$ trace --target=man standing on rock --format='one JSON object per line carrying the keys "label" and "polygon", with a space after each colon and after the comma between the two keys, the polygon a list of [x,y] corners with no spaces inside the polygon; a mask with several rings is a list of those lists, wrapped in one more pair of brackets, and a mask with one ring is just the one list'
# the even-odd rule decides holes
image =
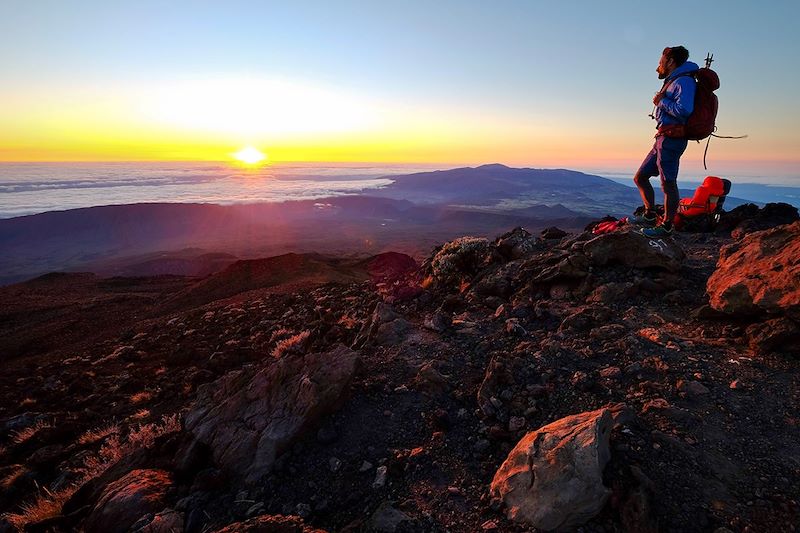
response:
{"label": "man standing on rock", "polygon": [[[631,217],[632,222],[644,226],[642,233],[650,237],[661,237],[671,235],[673,228],[673,222],[680,201],[677,180],[680,158],[687,146],[688,139],[667,137],[664,132],[669,126],[684,125],[693,111],[696,83],[691,74],[700,68],[697,64],[687,61],[689,54],[688,50],[682,46],[664,48],[657,68],[658,78],[664,80],[662,88],[654,97],[655,112],[653,116],[657,123],[657,131],[654,146],[644,160],[634,178],[644,203],[645,211],[642,215]],[[664,196],[665,213],[664,218],[658,225],[655,210],[654,191],[649,178],[659,175]]]}

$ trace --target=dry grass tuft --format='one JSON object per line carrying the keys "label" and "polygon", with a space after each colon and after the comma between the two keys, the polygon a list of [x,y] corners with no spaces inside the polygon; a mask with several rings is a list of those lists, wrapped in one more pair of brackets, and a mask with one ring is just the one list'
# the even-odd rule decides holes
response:
{"label": "dry grass tuft", "polygon": [[293,336],[283,340],[278,343],[272,352],[272,356],[277,359],[292,354],[303,353],[310,337],[310,331],[304,331]]}
{"label": "dry grass tuft", "polygon": [[26,525],[40,522],[46,519],[51,518],[60,514],[64,504],[78,489],[80,485],[73,485],[52,493],[44,488],[38,497],[32,503],[21,505],[21,513],[7,513],[2,516],[19,531],[23,531]]}
{"label": "dry grass tuft", "polygon": [[154,397],[153,393],[149,391],[142,391],[132,395],[130,398],[131,404],[137,404],[146,402],[150,400]]}
{"label": "dry grass tuft", "polygon": [[11,487],[16,480],[26,472],[26,468],[21,465],[15,465],[16,467],[7,475],[0,481],[0,488],[7,490]]}
{"label": "dry grass tuft", "polygon": [[291,336],[293,332],[292,330],[285,328],[279,328],[272,333],[269,341],[270,343],[278,341],[286,338]]}
{"label": "dry grass tuft", "polygon": [[27,441],[31,438],[38,432],[43,429],[51,428],[53,424],[40,420],[32,426],[15,431],[12,432],[12,441],[16,444],[21,444]]}
{"label": "dry grass tuft", "polygon": [[175,414],[170,416],[163,416],[159,422],[142,425],[132,428],[126,439],[122,439],[118,433],[110,433],[97,455],[87,458],[84,464],[79,481],[65,488],[55,492],[51,492],[45,488],[32,503],[22,505],[19,513],[7,513],[1,516],[21,532],[26,525],[36,523],[60,514],[64,504],[85,482],[100,475],[122,458],[138,450],[151,447],[158,437],[181,430],[179,415]]}
{"label": "dry grass tuft", "polygon": [[110,424],[92,429],[85,432],[78,438],[77,442],[82,445],[92,444],[101,440],[113,434],[120,434],[120,427],[118,423],[110,423]]}
{"label": "dry grass tuft", "polygon": [[136,420],[141,420],[145,419],[149,417],[151,413],[148,409],[141,409],[134,414],[130,417]]}

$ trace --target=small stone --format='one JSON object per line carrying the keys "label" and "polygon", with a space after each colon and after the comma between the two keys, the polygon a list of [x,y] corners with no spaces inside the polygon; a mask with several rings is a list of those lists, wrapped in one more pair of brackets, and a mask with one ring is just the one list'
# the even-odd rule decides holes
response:
{"label": "small stone", "polygon": [[676,387],[678,391],[687,395],[692,396],[699,396],[704,395],[709,393],[709,389],[697,381],[678,380]]}
{"label": "small stone", "polygon": [[251,517],[256,516],[263,513],[265,507],[263,502],[258,502],[250,507],[246,512],[246,517],[250,518]]}
{"label": "small stone", "polygon": [[374,489],[378,489],[384,487],[386,483],[387,474],[388,468],[387,466],[381,466],[376,469],[376,476],[372,486]]}
{"label": "small stone", "polygon": [[505,326],[505,331],[509,334],[515,336],[522,336],[527,335],[527,331],[519,324],[519,319],[514,318],[506,320]]}
{"label": "small stone", "polygon": [[609,367],[605,368],[600,371],[600,376],[604,378],[613,378],[618,377],[621,373],[621,368],[614,366]]}
{"label": "small stone", "polygon": [[331,472],[335,473],[339,471],[340,470],[342,465],[342,461],[339,459],[335,457],[331,457],[329,460],[329,465]]}
{"label": "small stone", "polygon": [[310,505],[305,503],[301,503],[296,505],[296,511],[299,516],[303,518],[307,518],[311,515],[312,509]]}
{"label": "small stone", "polygon": [[512,416],[509,421],[508,426],[510,431],[515,432],[520,430],[525,427],[526,423],[526,419],[524,417]]}
{"label": "small stone", "polygon": [[402,522],[406,522],[412,520],[409,516],[395,508],[388,501],[382,503],[372,515],[368,524],[368,530],[383,533],[395,533]]}
{"label": "small stone", "polygon": [[733,390],[740,390],[743,388],[742,384],[739,379],[735,379],[730,383],[729,388]]}
{"label": "small stone", "polygon": [[478,439],[473,446],[474,450],[478,453],[483,453],[487,451],[492,444],[486,439]]}
{"label": "small stone", "polygon": [[484,530],[494,530],[498,529],[497,523],[493,520],[487,520],[481,525],[481,529]]}
{"label": "small stone", "polygon": [[359,467],[359,472],[364,472],[368,471],[372,469],[374,465],[368,461],[363,461],[363,462],[360,468]]}

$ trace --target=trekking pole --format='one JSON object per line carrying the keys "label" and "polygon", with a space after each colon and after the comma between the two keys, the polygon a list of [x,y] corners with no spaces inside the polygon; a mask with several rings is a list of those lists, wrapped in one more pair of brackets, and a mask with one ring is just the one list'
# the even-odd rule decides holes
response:
{"label": "trekking pole", "polygon": [[[740,139],[747,138],[749,135],[735,136],[724,136],[716,135],[713,131],[709,136],[706,145],[703,156],[703,161],[704,167],[707,171],[706,158],[710,142],[711,137],[714,137],[722,139]],[[710,68],[714,60],[713,57],[714,57],[712,53],[707,53],[707,57],[705,59],[705,68]],[[716,131],[716,125],[713,130]]]}

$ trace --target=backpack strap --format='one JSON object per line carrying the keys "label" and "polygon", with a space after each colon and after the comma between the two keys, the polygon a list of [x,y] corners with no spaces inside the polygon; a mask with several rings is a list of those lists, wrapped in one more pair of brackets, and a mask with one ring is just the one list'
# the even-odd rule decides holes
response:
{"label": "backpack strap", "polygon": [[696,80],[694,75],[696,71],[689,72],[683,73],[675,77],[665,81],[662,86],[661,90],[659,91],[662,95],[666,93],[667,88],[680,78],[683,77],[690,77]]}

